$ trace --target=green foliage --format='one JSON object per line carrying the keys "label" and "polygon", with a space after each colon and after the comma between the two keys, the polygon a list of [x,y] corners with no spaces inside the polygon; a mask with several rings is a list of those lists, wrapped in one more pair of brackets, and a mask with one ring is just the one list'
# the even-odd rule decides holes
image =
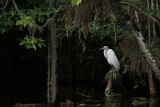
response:
{"label": "green foliage", "polygon": [[35,21],[39,23],[44,23],[44,22],[46,19],[47,18],[51,17],[53,13],[55,10],[55,8],[45,8],[47,7],[37,8],[36,7],[32,10],[30,10],[26,13],[29,14],[33,15],[31,16],[34,17]]}
{"label": "green foliage", "polygon": [[[36,23],[43,24],[46,19],[47,18],[51,17],[51,14],[52,16],[54,10],[56,9],[52,8],[52,9],[50,8],[41,6],[40,8],[36,8],[36,7],[33,9],[22,9],[18,12],[13,8],[12,8],[7,12],[3,11],[1,15],[0,13],[0,22],[1,20],[0,27],[0,32],[2,33],[10,31],[11,29],[15,29],[20,30],[26,27],[27,26],[33,27]],[[32,49],[31,48],[36,50],[38,46],[40,48],[44,46],[45,46],[44,41],[44,40],[40,38],[36,38],[32,35],[33,36],[27,36],[22,39],[20,43],[20,45],[21,45],[28,49]]]}
{"label": "green foliage", "polygon": [[44,42],[46,41],[41,38],[35,38],[34,36],[30,36],[26,35],[21,41],[19,45],[23,45],[25,48],[30,49],[35,49],[36,50],[38,45],[39,48],[46,46]]}
{"label": "green foliage", "polygon": [[149,46],[148,46],[152,54],[155,58],[160,58],[160,53],[159,55],[160,49],[160,39],[156,37],[157,38],[152,38],[150,43]]}
{"label": "green foliage", "polygon": [[124,69],[122,73],[125,74],[129,71],[130,67],[129,65],[124,65]]}
{"label": "green foliage", "polygon": [[145,81],[146,80],[140,80],[136,79],[134,80],[135,82],[134,89],[136,89],[141,86],[146,86],[147,85]]}
{"label": "green foliage", "polygon": [[21,9],[20,12],[18,12],[13,8],[12,7],[9,11],[5,12],[5,11],[0,14],[0,32],[2,33],[10,31],[11,29],[15,29],[15,28],[20,30],[28,25],[28,26],[32,27],[36,23],[43,24],[46,19],[47,18],[51,17],[51,16],[55,10],[54,8],[43,7],[43,6],[40,8],[36,8],[36,7],[33,9]]}
{"label": "green foliage", "polygon": [[156,47],[154,47],[154,49],[153,47],[151,51],[154,53],[159,53],[160,52],[160,48]]}
{"label": "green foliage", "polygon": [[102,104],[97,104],[93,105],[87,104],[81,103],[83,104],[79,104],[79,105],[75,107],[100,107],[101,105]]}
{"label": "green foliage", "polygon": [[114,94],[113,89],[106,89],[105,91],[105,95],[108,97],[112,97]]}
{"label": "green foliage", "polygon": [[16,11],[15,10],[11,8],[10,11],[6,12],[2,12],[0,15],[0,23],[1,21],[0,26],[0,32],[2,33],[6,32],[10,30],[16,26],[15,24],[15,20],[19,19],[18,18],[18,15]]}
{"label": "green foliage", "polygon": [[109,15],[109,19],[108,22],[105,22],[101,23],[95,20],[94,21],[89,23],[89,28],[90,32],[94,35],[92,36],[98,36],[100,40],[101,39],[102,40],[106,38],[107,37],[111,36],[115,36],[115,33],[118,35],[123,31],[121,27],[117,24],[117,20],[115,16],[114,15],[110,13]]}
{"label": "green foliage", "polygon": [[72,0],[71,3],[72,1],[72,5],[78,5],[83,1],[81,0]]}
{"label": "green foliage", "polygon": [[89,25],[89,29],[93,37],[96,36],[98,36],[99,39],[103,39],[109,36],[110,32],[110,30],[108,30],[108,24],[103,24],[103,25],[99,22],[97,21],[93,21],[95,22],[90,22]]}
{"label": "green foliage", "polygon": [[134,107],[135,107],[149,103],[146,98],[140,97],[132,97],[131,102],[131,103],[133,106]]}
{"label": "green foliage", "polygon": [[120,100],[122,96],[121,94],[114,94],[116,95],[109,97],[111,96],[107,97],[109,96],[105,97],[104,98],[104,104],[106,104],[101,107],[117,107],[121,106],[120,103],[121,105],[121,100]]}
{"label": "green foliage", "polygon": [[51,17],[51,14],[52,16],[54,10],[56,9],[52,8],[45,8],[47,7],[41,8],[37,8],[35,7],[34,9],[30,9],[26,10],[28,9],[24,10],[21,10],[21,13],[19,15],[19,20],[16,21],[16,25],[24,27],[28,26],[27,25],[31,27],[34,26],[35,23],[43,23],[46,19],[47,18]]}
{"label": "green foliage", "polygon": [[86,107],[86,104],[82,103],[83,104],[79,104],[78,106],[75,107]]}
{"label": "green foliage", "polygon": [[20,19],[16,21],[16,25],[22,26],[25,27],[28,25],[28,26],[33,27],[34,23],[34,19],[30,16],[28,16],[25,14],[20,14]]}
{"label": "green foliage", "polygon": [[5,3],[3,0],[1,0],[0,3],[0,7],[3,7]]}
{"label": "green foliage", "polygon": [[96,100],[86,100],[84,101],[83,101],[79,104],[75,107],[100,107],[101,106],[100,101]]}

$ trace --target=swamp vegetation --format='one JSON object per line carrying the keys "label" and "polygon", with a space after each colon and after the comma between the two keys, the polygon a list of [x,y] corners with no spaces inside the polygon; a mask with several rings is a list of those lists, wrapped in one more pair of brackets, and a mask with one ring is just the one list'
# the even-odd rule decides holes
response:
{"label": "swamp vegetation", "polygon": [[[160,93],[159,80],[160,82],[160,6],[160,0],[33,0],[1,0],[0,3],[0,53],[0,65],[1,69],[0,76],[0,90],[2,103],[0,104],[8,107],[17,103],[17,102],[26,103],[34,103],[32,102],[44,103],[50,106],[57,105],[68,106],[64,104],[73,104],[79,107],[87,106],[88,102],[94,106],[114,107],[118,106],[125,107],[124,105],[119,105],[119,98],[127,98],[131,105],[126,104],[126,107],[134,106],[137,107],[145,104],[149,107],[157,107]],[[107,62],[102,53],[98,49],[104,46],[106,45],[114,50],[120,62],[121,67],[117,78],[112,79],[113,75],[110,75],[111,67]],[[111,90],[104,91],[107,87]]]}

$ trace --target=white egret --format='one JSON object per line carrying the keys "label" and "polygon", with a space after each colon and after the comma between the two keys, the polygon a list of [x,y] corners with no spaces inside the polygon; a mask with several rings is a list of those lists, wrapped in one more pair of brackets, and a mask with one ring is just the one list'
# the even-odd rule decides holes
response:
{"label": "white egret", "polygon": [[113,67],[114,67],[115,72],[116,71],[119,71],[120,67],[120,64],[116,55],[115,56],[115,52],[111,49],[108,48],[108,46],[105,46],[99,49],[100,50],[104,50],[104,56],[107,60],[109,64]]}

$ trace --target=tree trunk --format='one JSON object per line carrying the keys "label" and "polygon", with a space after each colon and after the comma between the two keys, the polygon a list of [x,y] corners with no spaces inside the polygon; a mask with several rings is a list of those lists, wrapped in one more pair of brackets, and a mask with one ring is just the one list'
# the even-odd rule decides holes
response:
{"label": "tree trunk", "polygon": [[149,102],[149,106],[147,107],[156,107],[158,104],[158,102],[152,99],[150,99]]}
{"label": "tree trunk", "polygon": [[[147,72],[148,76],[149,85],[150,91],[150,96],[151,98],[155,98],[156,94],[156,89],[155,85],[152,70],[157,78],[158,79],[160,80],[160,71],[157,65],[155,60],[154,60],[150,51],[147,47],[147,46],[143,40],[144,40],[144,37],[143,37],[141,32],[137,32],[133,29],[132,28],[133,35],[137,38],[141,51],[143,52],[147,62],[149,66],[150,68],[151,66],[151,70],[150,70]],[[137,22],[137,26],[140,26],[139,17],[138,13],[137,12],[136,10],[135,13],[135,14]]]}
{"label": "tree trunk", "polygon": [[105,89],[110,90],[112,87],[113,79],[109,79],[108,81],[107,88]]}
{"label": "tree trunk", "polygon": [[151,99],[155,99],[156,97],[156,92],[155,83],[152,72],[149,68],[148,75],[148,80],[149,84],[150,96]]}
{"label": "tree trunk", "polygon": [[148,72],[148,77],[150,88],[149,86],[150,90],[150,97],[153,98],[156,96],[156,88],[154,82],[153,74],[152,71],[153,71],[157,78],[158,79],[160,79],[159,76],[160,78],[160,73],[159,69],[156,64],[156,62],[151,55],[150,51],[148,50],[144,42],[143,41],[143,37],[141,33],[141,32],[136,33],[134,30],[134,35],[137,39],[140,46],[142,52],[143,52],[147,62],[152,69],[153,70],[148,71],[147,74]]}
{"label": "tree trunk", "polygon": [[107,72],[104,79],[106,80],[107,86],[105,90],[105,92],[109,90],[111,90],[113,82],[114,75],[113,74],[114,71],[113,70],[109,70],[111,71]]}
{"label": "tree trunk", "polygon": [[111,78],[109,78],[107,82],[108,82],[107,85],[107,86],[105,90],[105,94],[107,97],[110,96],[111,88],[112,90],[113,79]]}
{"label": "tree trunk", "polygon": [[134,35],[137,39],[140,46],[142,52],[143,52],[147,62],[150,66],[154,72],[154,73],[158,80],[160,80],[160,71],[157,65],[155,60],[153,58],[149,50],[149,48],[148,50],[144,42],[143,41],[144,38],[143,37],[141,32],[138,32],[138,33],[134,31],[134,33],[133,31]]}
{"label": "tree trunk", "polygon": [[48,79],[47,84],[48,82],[47,86],[48,90],[47,91],[47,95],[48,103],[49,105],[53,105],[55,103],[56,95],[56,76],[57,60],[57,55],[56,51],[57,45],[56,40],[57,42],[56,37],[56,24],[54,20],[50,20],[50,22],[48,26],[49,30],[48,45]]}

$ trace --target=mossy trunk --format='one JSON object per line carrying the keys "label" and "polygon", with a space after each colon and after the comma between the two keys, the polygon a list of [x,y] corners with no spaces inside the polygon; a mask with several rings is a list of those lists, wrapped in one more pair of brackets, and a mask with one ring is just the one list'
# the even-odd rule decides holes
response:
{"label": "mossy trunk", "polygon": [[107,88],[105,89],[110,90],[111,90],[113,81],[113,79],[110,79],[106,82],[109,82],[107,84]]}
{"label": "mossy trunk", "polygon": [[159,68],[157,67],[156,62],[153,58],[151,53],[150,53],[149,49],[147,49],[146,45],[143,41],[143,37],[140,31],[138,34],[134,32],[135,37],[137,38],[141,49],[144,54],[145,57],[148,64],[150,65],[151,69],[152,70],[149,70],[148,74],[149,86],[150,92],[150,96],[151,98],[155,98],[156,94],[156,88],[154,83],[153,72],[155,74],[158,80],[159,80],[160,74]]}
{"label": "mossy trunk", "polygon": [[56,37],[56,25],[54,20],[51,20],[48,27],[49,27],[49,31],[48,44],[48,74],[47,89],[48,87],[47,94],[48,104],[51,105],[53,105],[55,103],[56,95],[56,90],[57,92],[56,87],[57,87],[56,84],[57,83],[56,80],[56,76],[57,60],[57,54],[56,50],[57,46],[56,40],[57,42]]}
{"label": "mossy trunk", "polygon": [[155,99],[156,98],[156,94],[155,81],[153,77],[152,71],[150,69],[148,72],[148,79],[149,85],[150,97],[151,99]]}

